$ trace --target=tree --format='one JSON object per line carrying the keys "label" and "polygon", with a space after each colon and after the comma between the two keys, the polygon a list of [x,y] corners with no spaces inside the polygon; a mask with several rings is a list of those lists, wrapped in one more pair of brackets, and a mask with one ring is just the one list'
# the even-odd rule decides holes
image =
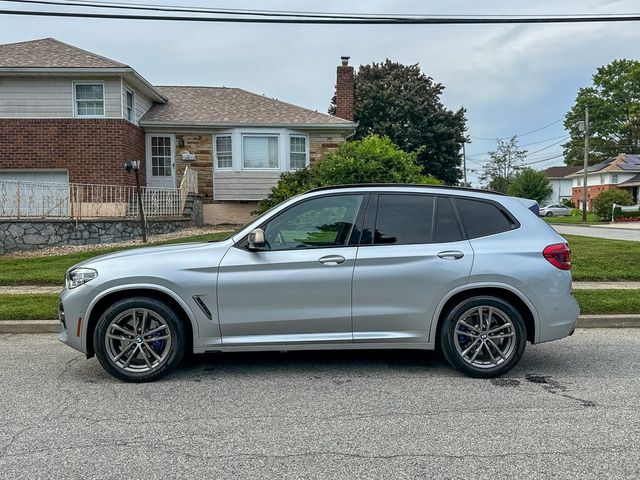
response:
{"label": "tree", "polygon": [[483,168],[483,172],[480,176],[481,181],[486,182],[485,186],[491,190],[503,193],[507,193],[508,187],[517,171],[521,167],[527,151],[519,149],[517,143],[517,137],[513,136],[509,141],[499,140],[495,151],[489,152],[490,159]]}
{"label": "tree", "polygon": [[[461,163],[461,147],[465,139],[466,121],[464,108],[454,112],[443,105],[440,98],[445,87],[420,71],[419,65],[405,65],[387,60],[383,63],[376,63],[361,66],[355,76],[355,102],[354,109],[355,121],[359,123],[356,133],[356,138],[361,139],[373,133],[388,137],[405,152],[415,152],[423,174],[434,176],[447,184],[456,185],[462,176]],[[328,112],[335,113],[335,96]]]}
{"label": "tree", "polygon": [[403,183],[440,184],[435,178],[423,175],[420,167],[416,161],[416,153],[408,153],[401,150],[387,138],[374,135],[370,135],[361,140],[344,143],[336,150],[328,153],[320,163],[298,170],[284,173],[266,198],[259,203],[256,213],[261,213],[291,197],[316,187],[332,185],[369,183]]}
{"label": "tree", "polygon": [[640,60],[615,60],[608,65],[598,68],[591,86],[580,89],[573,107],[565,116],[564,126],[570,133],[570,141],[564,145],[565,162],[569,165],[583,165],[584,136],[578,129],[578,122],[584,121],[585,107],[589,106],[590,152],[590,165],[620,153],[638,153],[640,145]]}
{"label": "tree", "polygon": [[540,204],[547,200],[552,193],[552,188],[548,178],[543,172],[537,171],[530,168],[524,168],[517,173],[508,187],[508,191],[509,195],[536,200]]}
{"label": "tree", "polygon": [[619,189],[613,189],[604,191],[598,194],[598,196],[591,201],[591,209],[600,219],[608,221],[611,220],[613,206],[614,202],[618,205],[627,206],[633,204],[631,196],[628,191]]}

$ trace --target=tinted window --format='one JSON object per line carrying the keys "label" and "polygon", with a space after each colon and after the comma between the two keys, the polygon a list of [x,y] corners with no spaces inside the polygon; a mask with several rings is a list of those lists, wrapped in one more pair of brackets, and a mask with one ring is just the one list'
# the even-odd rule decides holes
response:
{"label": "tinted window", "polygon": [[374,244],[411,244],[430,243],[432,239],[431,235],[434,199],[430,196],[422,195],[379,195],[375,229]]}
{"label": "tinted window", "polygon": [[345,245],[350,236],[353,229],[356,217],[363,199],[363,195],[342,195],[316,198],[296,204],[268,223],[265,227],[265,236],[270,250],[281,250],[305,248],[315,248]]}
{"label": "tinted window", "polygon": [[493,234],[510,230],[512,227],[512,222],[501,210],[494,205],[486,202],[457,198],[456,202],[465,232],[469,238],[473,238]]}
{"label": "tinted window", "polygon": [[436,243],[453,242],[462,240],[463,238],[458,221],[455,215],[452,202],[452,199],[444,197],[438,197],[437,202],[437,206],[434,237]]}

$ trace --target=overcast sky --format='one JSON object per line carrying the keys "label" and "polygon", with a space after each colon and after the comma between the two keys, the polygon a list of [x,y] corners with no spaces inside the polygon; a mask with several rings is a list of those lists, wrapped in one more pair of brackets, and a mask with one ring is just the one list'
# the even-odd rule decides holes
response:
{"label": "overcast sky", "polygon": [[[468,168],[479,169],[488,150],[495,146],[495,138],[525,133],[561,119],[571,106],[580,87],[588,85],[596,68],[618,58],[639,58],[640,28],[633,23],[572,25],[486,26],[324,26],[183,23],[0,16],[0,43],[52,37],[129,64],[155,85],[202,85],[239,87],[325,112],[335,89],[335,70],[341,55],[349,55],[354,66],[391,59],[406,64],[419,63],[423,71],[445,86],[444,103],[454,110],[464,105],[468,112],[468,134],[475,137],[467,149],[470,160]],[[640,13],[640,8],[635,1],[571,0],[556,1],[504,0],[432,0],[428,2],[415,0],[305,1],[281,0],[277,1],[131,0],[140,3],[259,9],[381,13],[460,14],[521,14]],[[535,133],[523,136],[519,142],[532,152],[531,161],[562,153],[559,143],[566,134],[560,122]],[[535,165],[540,168],[563,163],[562,158]],[[1,8],[22,8],[17,5],[0,2]]]}

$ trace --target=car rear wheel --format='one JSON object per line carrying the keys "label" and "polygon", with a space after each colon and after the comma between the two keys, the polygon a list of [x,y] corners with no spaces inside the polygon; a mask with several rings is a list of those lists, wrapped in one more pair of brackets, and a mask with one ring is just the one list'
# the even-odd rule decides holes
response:
{"label": "car rear wheel", "polygon": [[551,217],[553,216],[553,212],[549,211],[548,211],[545,216],[547,217]]}
{"label": "car rear wheel", "polygon": [[146,382],[155,380],[165,375],[176,367],[182,359],[185,348],[185,336],[183,324],[180,319],[172,309],[161,301],[149,298],[139,297],[119,301],[106,310],[100,318],[94,333],[94,348],[97,358],[108,373],[121,380],[128,382]]}
{"label": "car rear wheel", "polygon": [[521,315],[511,304],[497,297],[483,296],[467,299],[448,313],[441,330],[440,343],[445,357],[450,364],[466,375],[478,378],[492,378],[502,375],[510,370],[518,363],[524,352],[526,343],[526,328]]}

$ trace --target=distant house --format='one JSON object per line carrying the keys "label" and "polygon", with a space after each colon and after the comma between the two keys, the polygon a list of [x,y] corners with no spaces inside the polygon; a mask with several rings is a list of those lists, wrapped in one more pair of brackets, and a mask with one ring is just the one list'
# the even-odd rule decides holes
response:
{"label": "distant house", "polygon": [[[631,195],[634,203],[639,204],[639,198],[638,193],[640,185],[640,155],[620,154],[618,156],[607,159],[595,165],[589,166],[587,170],[587,209],[590,209],[590,202],[602,192],[607,190],[616,189],[620,189],[627,190]],[[572,199],[578,208],[582,208],[583,200],[583,168],[568,176],[573,180],[572,195]]]}
{"label": "distant house", "polygon": [[255,207],[255,202],[265,197],[282,172],[297,169],[318,161],[326,152],[336,148],[354,133],[356,125],[353,121],[353,70],[345,56],[337,69],[337,117],[322,113],[237,88],[185,86],[154,86],[130,66],[55,40],[47,39],[0,45],[0,180],[15,180],[93,184],[129,184],[133,181],[123,168],[125,160],[141,160],[144,183],[149,186],[176,188],[186,165],[198,172],[199,191],[206,196],[205,216],[227,217],[231,211],[239,220]]}
{"label": "distant house", "polygon": [[580,167],[568,166],[554,166],[548,168],[543,172],[549,180],[552,187],[552,192],[548,199],[543,203],[547,204],[560,203],[564,200],[570,200],[572,197],[572,178],[568,178],[568,176],[575,173],[580,170]]}

